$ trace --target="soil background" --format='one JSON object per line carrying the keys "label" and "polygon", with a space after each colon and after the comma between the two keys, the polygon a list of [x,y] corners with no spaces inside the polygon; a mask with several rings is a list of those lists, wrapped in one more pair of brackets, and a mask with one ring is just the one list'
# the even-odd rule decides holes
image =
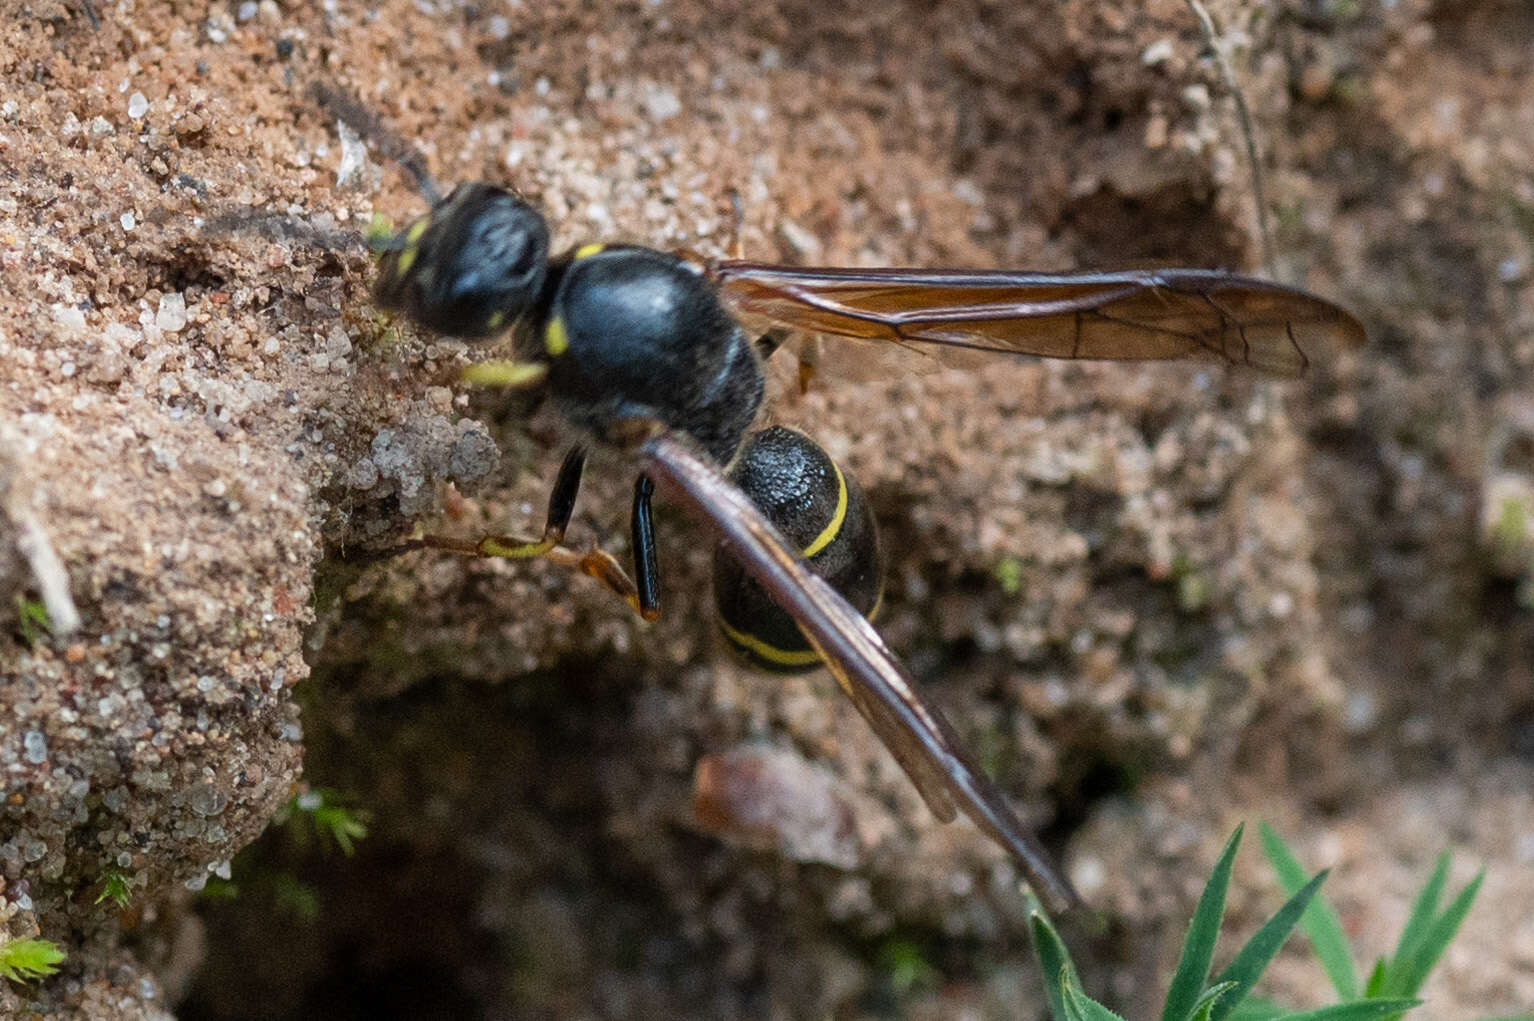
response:
{"label": "soil background", "polygon": [[[564,3],[190,3],[6,0],[0,25],[0,744],[0,925],[12,939],[39,934],[69,949],[61,974],[37,984],[0,983],[0,1015],[66,1018],[1043,1017],[1014,870],[971,826],[938,824],[827,677],[759,677],[732,664],[709,624],[708,543],[680,514],[660,513],[666,617],[644,626],[595,585],[548,566],[415,555],[364,569],[346,557],[424,528],[461,535],[536,528],[562,449],[548,410],[456,386],[456,371],[485,351],[417,334],[371,309],[360,233],[376,211],[404,223],[424,206],[386,155],[343,133],[307,96],[311,82],[340,83],[424,152],[437,178],[511,184],[548,212],[559,247],[596,239],[724,253],[735,230],[749,257],[801,263],[1059,268],[1162,262],[1261,270],[1260,230],[1235,107],[1199,25],[1183,2]],[[1520,0],[1210,2],[1252,114],[1272,235],[1271,274],[1349,306],[1371,334],[1363,352],[1318,352],[1307,380],[1285,385],[1214,367],[965,362],[835,344],[809,393],[798,394],[792,353],[774,358],[771,418],[809,430],[865,484],[883,528],[890,581],[880,628],[1064,863],[1094,912],[1065,926],[1088,988],[1130,1018],[1152,1017],[1206,871],[1238,822],[1270,821],[1316,869],[1362,954],[1387,954],[1438,852],[1453,849],[1455,885],[1486,869],[1481,897],[1425,992],[1424,1018],[1506,1015],[1534,1005],[1534,266],[1534,9]],[[267,822],[300,790],[322,788],[369,817],[369,833],[350,858]],[[614,457],[590,473],[571,540],[625,554],[630,474]],[[1282,898],[1251,847],[1239,859],[1225,935],[1233,948]],[[36,621],[38,534],[58,553],[84,624],[52,635]],[[1259,989],[1294,1006],[1326,1003],[1324,976],[1296,940]],[[729,777],[745,820],[711,832],[691,810],[699,763]],[[111,875],[133,884],[127,909],[97,898]]]}

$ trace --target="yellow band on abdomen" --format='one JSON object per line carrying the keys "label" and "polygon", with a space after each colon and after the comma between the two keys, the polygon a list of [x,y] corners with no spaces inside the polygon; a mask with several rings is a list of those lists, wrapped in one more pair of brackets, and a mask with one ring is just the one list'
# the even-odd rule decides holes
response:
{"label": "yellow band on abdomen", "polygon": [[742,650],[750,653],[767,662],[785,667],[804,667],[820,663],[820,656],[813,649],[799,650],[786,650],[780,649],[755,636],[739,631],[721,617],[716,620],[722,632],[728,640]]}
{"label": "yellow band on abdomen", "polygon": [[838,486],[838,495],[836,507],[831,519],[822,531],[802,552],[802,556],[806,558],[812,557],[824,549],[836,537],[844,523],[849,499],[846,482],[839,466],[833,460],[832,465],[835,472]]}

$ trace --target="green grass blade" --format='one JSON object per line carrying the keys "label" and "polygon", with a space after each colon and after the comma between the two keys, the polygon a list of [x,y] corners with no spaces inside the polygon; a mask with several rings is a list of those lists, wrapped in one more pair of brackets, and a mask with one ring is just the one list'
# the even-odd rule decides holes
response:
{"label": "green grass blade", "polygon": [[1287,1010],[1271,1002],[1258,997],[1247,997],[1228,1015],[1228,1021],[1274,1021],[1287,1017]]}
{"label": "green grass blade", "polygon": [[1071,1016],[1068,1012],[1063,991],[1074,971],[1068,952],[1053,926],[1030,893],[1029,900],[1032,909],[1030,919],[1035,955],[1044,978],[1043,984],[1049,1004],[1051,1017],[1058,1021],[1071,1021]]}
{"label": "green grass blade", "polygon": [[1329,1006],[1310,1011],[1285,1015],[1283,1021],[1369,1021],[1381,1018],[1396,1017],[1419,1005],[1421,1001],[1412,999],[1392,999],[1388,1000],[1358,1000]]}
{"label": "green grass blade", "polygon": [[1169,988],[1160,1021],[1188,1021],[1195,1009],[1209,973],[1215,946],[1224,912],[1233,861],[1244,831],[1244,824],[1238,826],[1227,842],[1203,890],[1187,931],[1178,964]]}
{"label": "green grass blade", "polygon": [[1058,986],[1064,1006],[1066,1021],[1087,1021],[1081,1005],[1084,994],[1073,981],[1072,970],[1068,967],[1062,969],[1058,977]]}
{"label": "green grass blade", "polygon": [[1365,986],[1364,994],[1366,998],[1375,998],[1384,995],[1384,987],[1388,977],[1388,961],[1382,957],[1377,959]]}
{"label": "green grass blade", "polygon": [[1394,954],[1386,963],[1385,974],[1381,987],[1381,993],[1393,995],[1403,991],[1396,977],[1398,965],[1412,957],[1421,938],[1431,924],[1437,911],[1437,906],[1446,884],[1450,865],[1450,854],[1446,851],[1438,857],[1433,873],[1416,898]]}
{"label": "green grass blade", "polygon": [[[1325,896],[1318,896],[1306,909],[1299,922],[1341,1002],[1359,999],[1359,984],[1357,974],[1339,916]],[[1286,844],[1270,826],[1263,822],[1260,826],[1260,836],[1265,853],[1287,894],[1291,895],[1303,887],[1308,875]]]}
{"label": "green grass blade", "polygon": [[1484,869],[1459,893],[1446,909],[1423,930],[1408,959],[1393,962],[1391,986],[1398,995],[1415,996],[1462,924],[1485,878]]}
{"label": "green grass blade", "polygon": [[1259,976],[1276,954],[1323,883],[1328,873],[1324,869],[1285,903],[1250,939],[1215,981],[1232,981],[1236,987],[1223,998],[1212,1014],[1213,1021],[1219,1021],[1228,1016],[1255,984]]}
{"label": "green grass blade", "polygon": [[1067,976],[1062,973],[1062,982],[1067,1009],[1073,1011],[1072,1018],[1078,1018],[1082,1021],[1125,1021],[1122,1017],[1087,996],[1078,984],[1070,982]]}
{"label": "green grass blade", "polygon": [[1074,999],[1065,993],[1069,986],[1066,973],[1062,970],[1056,983],[1056,992],[1061,999],[1062,1009],[1061,1021],[1084,1021]]}
{"label": "green grass blade", "polygon": [[1205,989],[1198,999],[1189,1015],[1189,1021],[1209,1021],[1216,1003],[1227,992],[1233,988],[1233,984],[1228,982],[1217,984]]}

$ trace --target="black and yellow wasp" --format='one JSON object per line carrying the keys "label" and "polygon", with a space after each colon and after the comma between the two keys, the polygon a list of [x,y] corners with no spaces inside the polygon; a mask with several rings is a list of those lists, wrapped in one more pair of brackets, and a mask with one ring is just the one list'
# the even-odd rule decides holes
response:
{"label": "black and yellow wasp", "polygon": [[[462,184],[442,196],[417,155],[349,97],[325,87],[314,91],[322,106],[393,155],[414,178],[432,208],[401,233],[377,232],[369,239],[380,259],[375,298],[428,330],[472,341],[511,335],[515,359],[476,366],[467,379],[544,390],[580,436],[557,474],[541,539],[489,536],[477,542],[429,537],[392,550],[429,547],[478,556],[551,557],[602,579],[649,619],[660,611],[650,504],[656,485],[716,533],[715,584],[721,630],[748,660],[771,669],[801,669],[824,663],[938,816],[950,822],[960,809],[1012,855],[1047,907],[1063,911],[1076,896],[938,711],[922,699],[913,680],[867,620],[881,594],[881,562],[873,519],[859,488],[807,436],[778,427],[752,432],[764,395],[763,365],[781,333],[756,340],[739,325],[741,316],[808,333],[1072,359],[1211,360],[1290,377],[1305,373],[1312,345],[1357,346],[1364,330],[1345,310],[1305,292],[1218,271],[1187,269],[1065,273],[915,269],[798,268],[740,261],[710,261],[633,245],[586,244],[554,257],[544,216],[511,191],[483,183]],[[576,554],[562,546],[590,443],[619,448],[638,462],[632,514],[633,580],[605,553]]]}

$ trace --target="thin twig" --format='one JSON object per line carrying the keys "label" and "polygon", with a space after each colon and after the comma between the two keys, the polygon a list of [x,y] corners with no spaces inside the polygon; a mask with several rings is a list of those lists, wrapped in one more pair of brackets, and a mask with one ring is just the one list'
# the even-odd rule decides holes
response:
{"label": "thin twig", "polygon": [[81,616],[72,599],[68,575],[45,530],[29,509],[12,507],[11,516],[18,529],[15,545],[30,565],[38,591],[48,614],[48,629],[54,636],[63,637],[73,633],[81,626]]}
{"label": "thin twig", "polygon": [[1213,20],[1201,0],[1184,0],[1199,22],[1206,40],[1212,51],[1224,82],[1235,101],[1240,128],[1244,138],[1257,213],[1261,259],[1265,271],[1271,276],[1274,272],[1268,221],[1268,212],[1261,166],[1249,110],[1232,68],[1225,54],[1223,41]]}

